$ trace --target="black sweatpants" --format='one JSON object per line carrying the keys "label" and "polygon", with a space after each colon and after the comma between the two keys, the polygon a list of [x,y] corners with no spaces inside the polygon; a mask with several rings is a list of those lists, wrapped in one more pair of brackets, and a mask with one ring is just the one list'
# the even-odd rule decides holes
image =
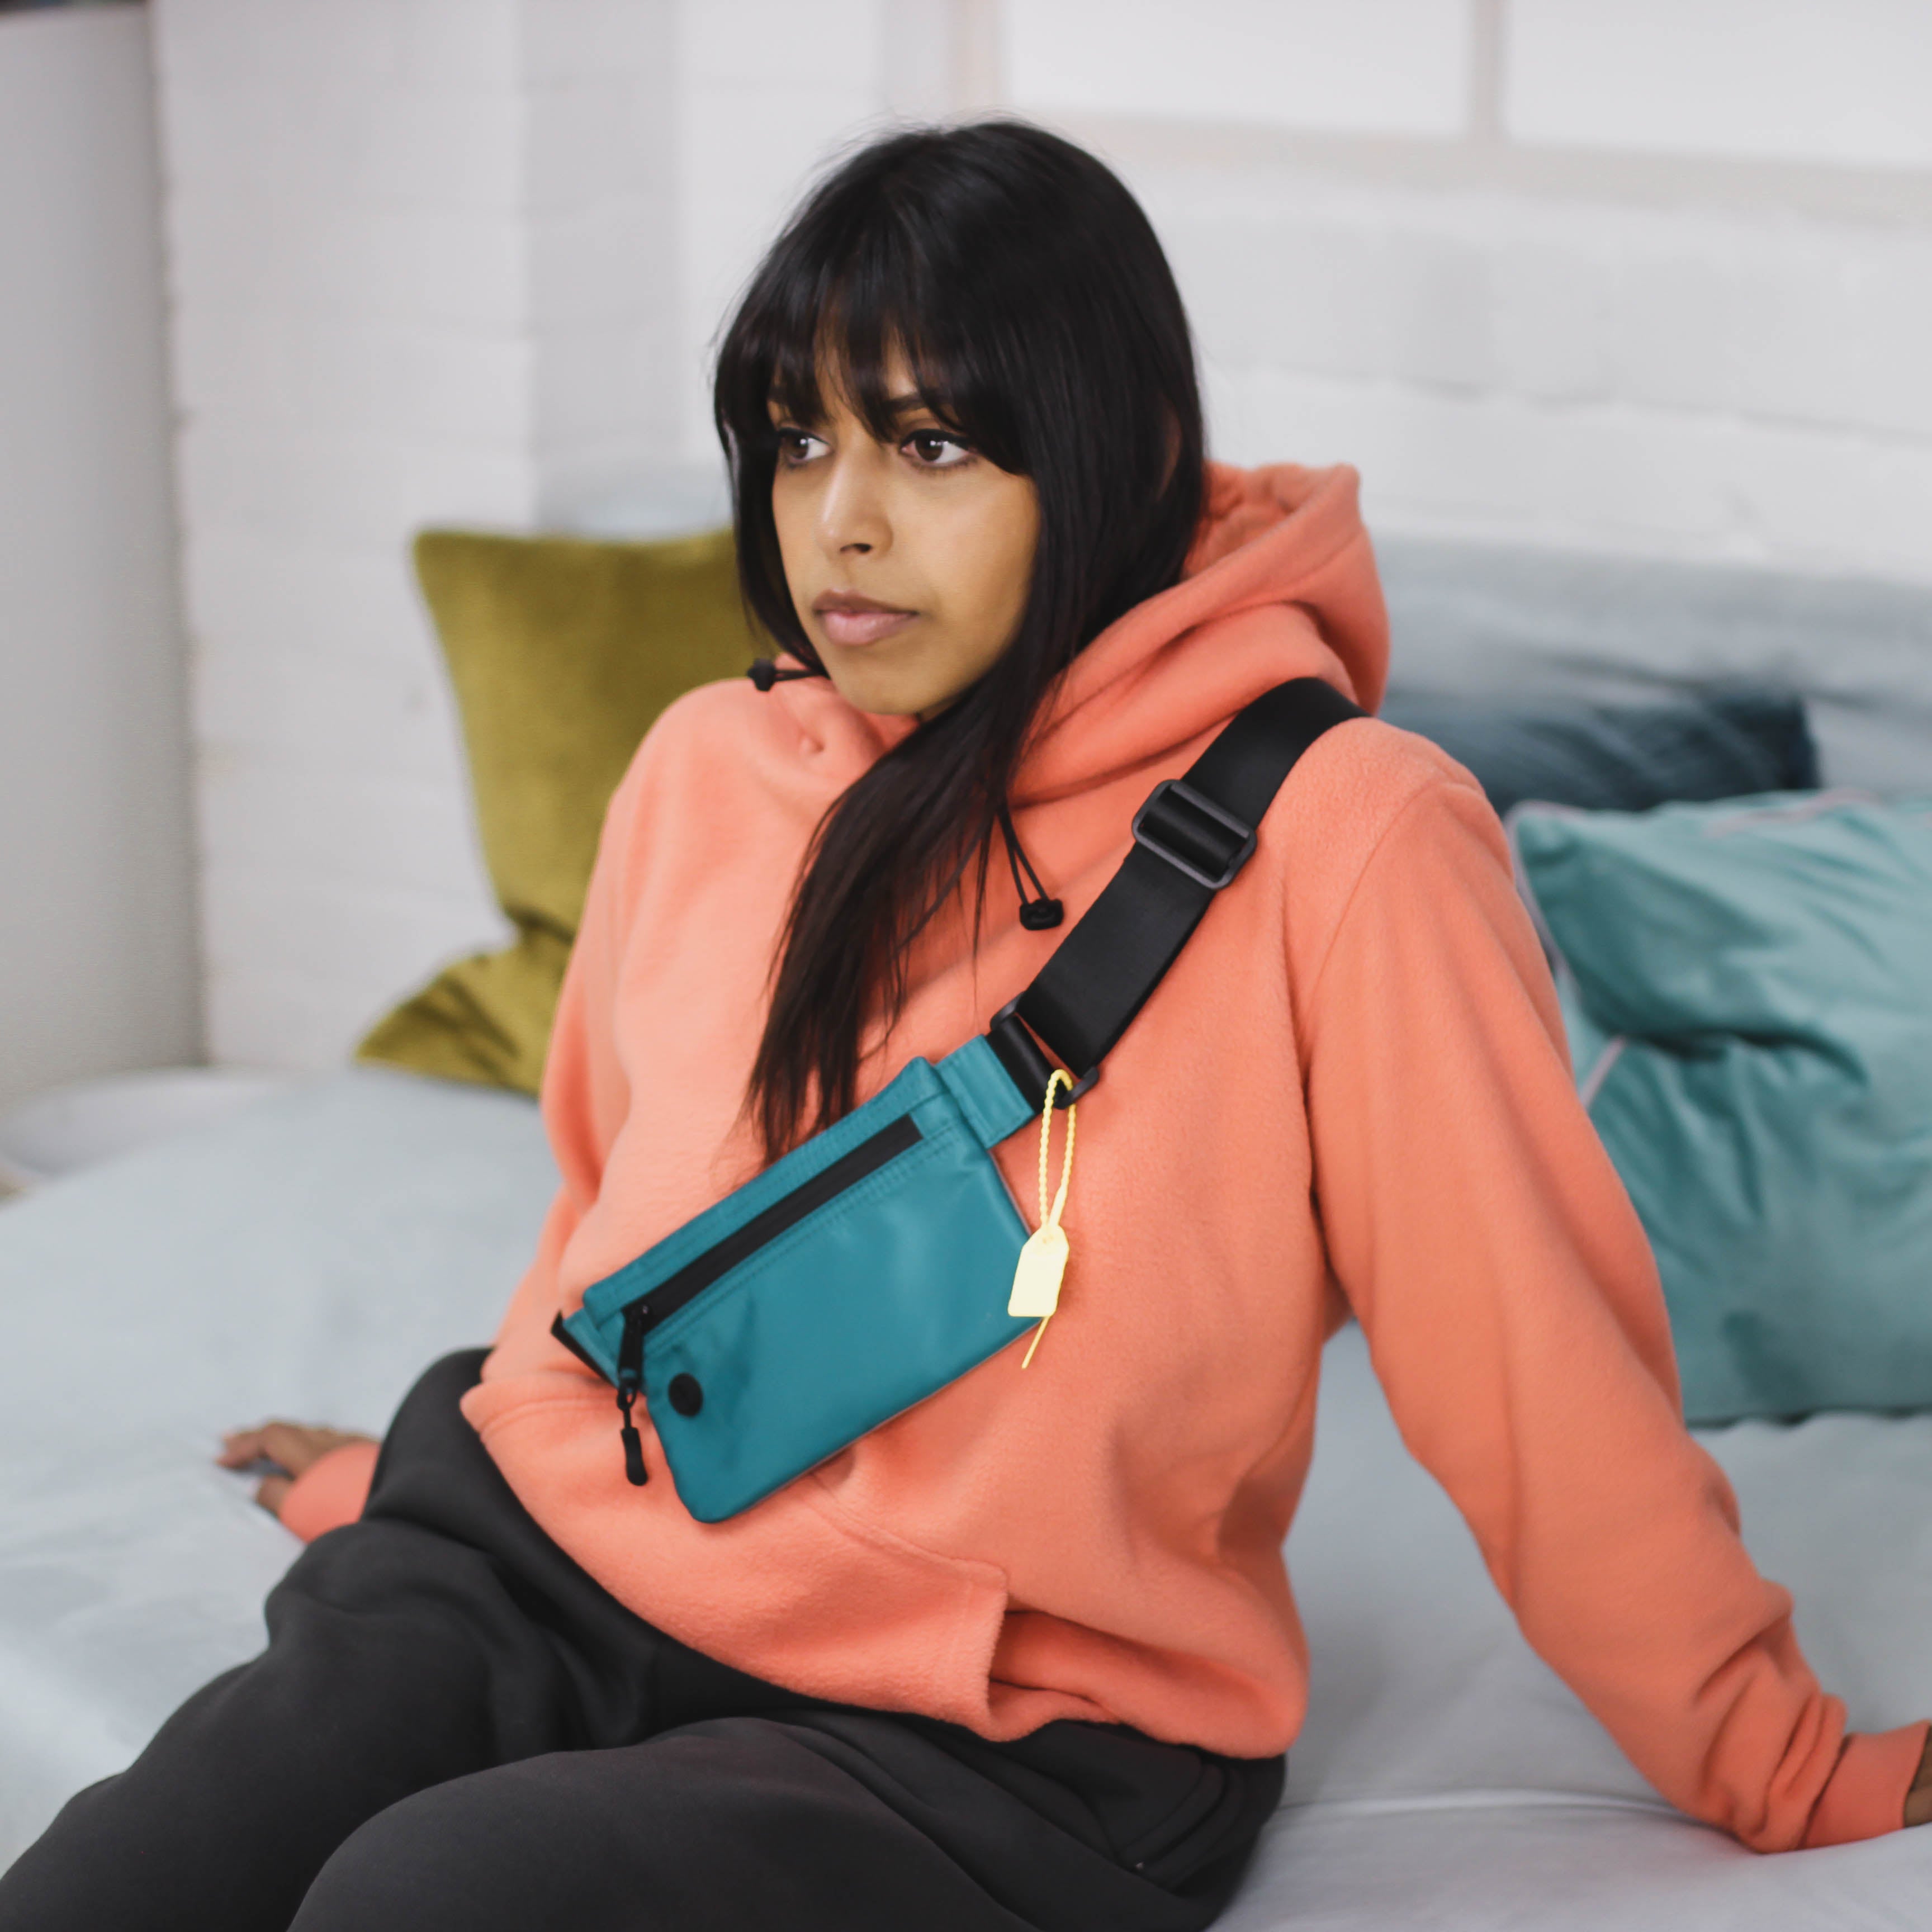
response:
{"label": "black sweatpants", "polygon": [[944,1723],[807,1700],[712,1661],[635,1618],[566,1557],[520,1507],[456,1406],[482,1360],[472,1352],[436,1364],[405,1400],[385,1444],[365,1516],[311,1545],[268,1599],[268,1648],[190,1698],[128,1770],[78,1795],[0,1881],[0,1932],[561,1932],[919,1928],[919,1932],[1193,1932],[1223,1906],[1281,1790],[1282,1760],[1238,1760],[1159,1743],[1125,1728],[1063,1721],[1004,1745]]}

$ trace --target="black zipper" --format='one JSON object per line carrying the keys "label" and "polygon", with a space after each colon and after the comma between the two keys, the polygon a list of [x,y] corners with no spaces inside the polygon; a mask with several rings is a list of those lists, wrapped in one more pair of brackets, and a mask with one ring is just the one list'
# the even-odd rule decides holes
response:
{"label": "black zipper", "polygon": [[718,1280],[804,1219],[922,1139],[916,1121],[908,1114],[889,1124],[682,1268],[624,1310],[627,1322],[634,1311],[642,1310],[640,1335],[667,1320]]}
{"label": "black zipper", "polygon": [[647,1480],[640,1438],[631,1414],[642,1384],[644,1337],[647,1332],[676,1313],[723,1276],[812,1214],[918,1143],[924,1136],[909,1113],[888,1124],[694,1259],[644,1295],[625,1306],[616,1380],[627,1478],[635,1486]]}

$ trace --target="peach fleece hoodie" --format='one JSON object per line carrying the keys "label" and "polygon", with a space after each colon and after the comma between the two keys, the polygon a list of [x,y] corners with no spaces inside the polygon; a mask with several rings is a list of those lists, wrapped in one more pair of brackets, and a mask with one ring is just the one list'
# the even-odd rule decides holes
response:
{"label": "peach fleece hoodie", "polygon": [[[1083,1101],[1066,1222],[1073,1254],[1059,1315],[1029,1371],[1011,1348],[733,1521],[706,1527],[682,1510],[646,1420],[647,1487],[626,1484],[612,1394],[547,1332],[587,1288],[757,1171],[742,1104],[780,922],[810,832],[827,806],[907,727],[858,713],[815,681],[706,686],[674,705],[649,736],[613,802],[557,1019],[543,1104],[563,1184],[467,1412],[519,1497],[556,1541],[637,1613],[712,1656],[806,1694],[941,1718],[1004,1739],[1061,1717],[1114,1721],[1235,1755],[1283,1750],[1304,1718],[1308,1658],[1280,1552],[1309,1464],[1323,1340],[1352,1312],[1360,1319],[1405,1441],[1454,1498],[1526,1635],[1671,1802],[1767,1850],[1874,1835],[1897,1826],[1926,1727],[1852,1738],[1797,1648],[1787,1596],[1752,1567],[1726,1479],[1683,1430],[1665,1310],[1645,1235],[1576,1097],[1546,968],[1514,890],[1498,820],[1471,778],[1426,742],[1365,718],[1321,740],[1277,796],[1250,866],[1222,897]],[[1209,517],[1184,580],[1120,619],[1076,662],[1052,698],[1013,799],[1022,841],[1045,880],[1077,919],[1122,859],[1135,807],[1262,690],[1312,673],[1373,708],[1384,686],[1387,623],[1350,470],[1212,470]],[[902,1017],[868,1060],[868,1093],[914,1054],[943,1056],[1028,982],[1059,936],[1026,931],[998,866],[977,949],[964,908],[927,933]],[[998,1154],[1030,1220],[1037,1141],[1022,1132]]]}

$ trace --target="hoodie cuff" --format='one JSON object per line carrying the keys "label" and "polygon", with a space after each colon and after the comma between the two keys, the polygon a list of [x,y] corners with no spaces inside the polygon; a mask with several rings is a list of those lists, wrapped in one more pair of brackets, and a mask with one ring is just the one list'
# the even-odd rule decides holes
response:
{"label": "hoodie cuff", "polygon": [[278,1513],[283,1525],[306,1543],[359,1518],[366,1502],[380,1448],[376,1442],[356,1442],[344,1445],[325,1454],[292,1481]]}
{"label": "hoodie cuff", "polygon": [[1903,1826],[1904,1804],[1925,1747],[1929,1724],[1922,1722],[1881,1733],[1852,1733],[1847,1737],[1833,1774],[1814,1808],[1802,1846],[1810,1849],[1856,1841],[1887,1834]]}

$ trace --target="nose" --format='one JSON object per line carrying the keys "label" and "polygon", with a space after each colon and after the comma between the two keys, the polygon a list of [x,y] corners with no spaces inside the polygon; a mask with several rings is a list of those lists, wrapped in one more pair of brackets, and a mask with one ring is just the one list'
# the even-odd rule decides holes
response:
{"label": "nose", "polygon": [[885,500],[884,466],[878,446],[867,436],[841,437],[838,448],[827,464],[824,489],[818,505],[818,537],[824,554],[831,557],[872,554],[890,548],[891,531]]}

